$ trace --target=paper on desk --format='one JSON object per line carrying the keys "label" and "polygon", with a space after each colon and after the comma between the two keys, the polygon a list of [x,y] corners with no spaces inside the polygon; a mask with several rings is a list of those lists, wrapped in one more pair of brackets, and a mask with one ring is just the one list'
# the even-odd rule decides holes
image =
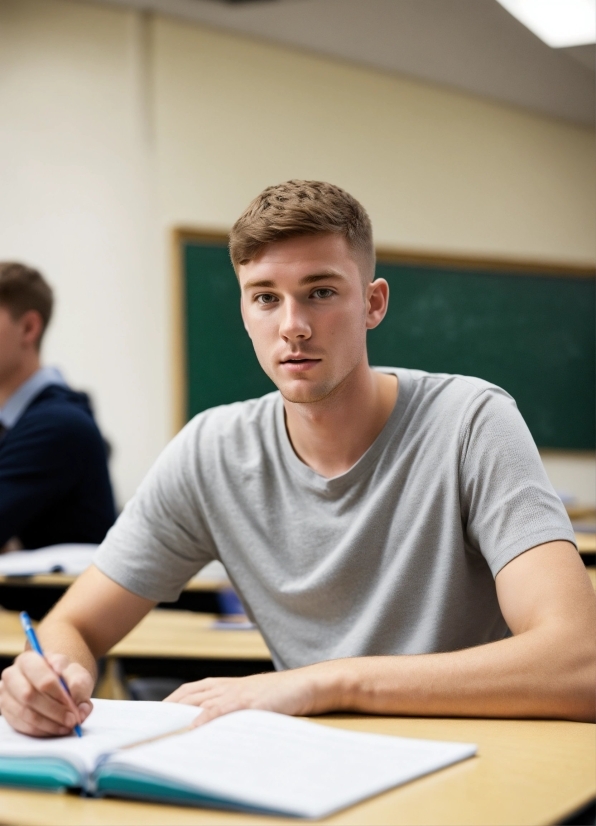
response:
{"label": "paper on desk", "polygon": [[245,710],[226,715],[196,729],[113,755],[103,766],[136,777],[163,779],[173,786],[215,797],[228,804],[311,818],[322,817],[373,795],[474,755],[477,749],[474,744],[424,740],[351,732],[265,711]]}
{"label": "paper on desk", "polygon": [[0,555],[0,575],[9,576],[29,576],[57,572],[73,575],[78,575],[90,566],[94,553],[98,546],[94,544],[61,544],[32,551],[18,551]]}
{"label": "paper on desk", "polygon": [[82,773],[92,772],[99,757],[125,745],[175,731],[190,724],[202,710],[189,705],[147,701],[124,701],[93,699],[94,708],[82,727],[83,735],[81,739],[75,736],[44,738],[37,738],[18,733],[11,728],[4,718],[0,717],[0,757],[52,757],[67,760]]}

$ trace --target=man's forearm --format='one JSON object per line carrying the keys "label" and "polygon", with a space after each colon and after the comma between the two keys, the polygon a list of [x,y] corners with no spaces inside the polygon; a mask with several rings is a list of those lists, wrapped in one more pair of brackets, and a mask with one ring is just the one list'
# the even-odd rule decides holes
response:
{"label": "man's forearm", "polygon": [[314,713],[339,709],[369,713],[410,715],[565,718],[579,720],[595,720],[596,654],[594,640],[570,640],[569,635],[555,629],[544,627],[493,643],[455,652],[423,655],[371,657],[338,660],[311,666],[311,679],[316,708]]}
{"label": "man's forearm", "polygon": [[53,618],[51,612],[38,628],[38,636],[45,651],[66,655],[70,662],[76,662],[83,666],[92,675],[94,682],[97,677],[97,666],[96,661],[88,645],[78,630],[66,620],[59,617]]}

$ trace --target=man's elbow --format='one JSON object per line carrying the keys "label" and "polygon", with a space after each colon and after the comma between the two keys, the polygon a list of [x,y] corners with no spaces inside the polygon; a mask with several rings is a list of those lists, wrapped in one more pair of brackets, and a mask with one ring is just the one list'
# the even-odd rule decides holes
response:
{"label": "man's elbow", "polygon": [[585,628],[582,635],[572,640],[568,650],[569,657],[561,659],[567,661],[560,674],[558,696],[558,701],[561,713],[557,715],[563,718],[583,722],[596,722],[596,642],[592,633],[586,634]]}

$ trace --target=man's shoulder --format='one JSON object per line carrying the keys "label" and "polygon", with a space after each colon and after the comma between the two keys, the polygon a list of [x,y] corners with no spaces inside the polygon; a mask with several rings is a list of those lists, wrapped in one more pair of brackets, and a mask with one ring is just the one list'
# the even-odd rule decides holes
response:
{"label": "man's shoulder", "polygon": [[254,456],[255,451],[261,452],[275,437],[277,415],[280,396],[278,390],[258,398],[221,405],[205,410],[193,417],[177,436],[176,440],[183,450],[198,451],[203,455],[215,453],[220,455],[227,454],[237,460]]}
{"label": "man's shoulder", "polygon": [[461,404],[466,402],[470,403],[483,396],[498,396],[511,399],[510,395],[502,388],[495,384],[477,377],[461,374],[435,373],[413,369],[406,370],[412,388],[412,392],[421,396],[429,396],[443,403]]}
{"label": "man's shoulder", "polygon": [[446,434],[456,431],[463,432],[475,418],[480,411],[484,411],[487,416],[499,418],[516,407],[514,399],[502,388],[481,378],[460,374],[435,373],[412,369],[397,369],[401,384],[400,394],[403,390],[405,408],[403,413],[411,425],[422,429],[439,427]]}
{"label": "man's shoulder", "polygon": [[221,434],[229,436],[232,431],[267,431],[274,420],[280,396],[278,390],[274,391],[258,398],[218,405],[202,411],[192,418],[185,428],[192,432],[200,431],[215,436]]}
{"label": "man's shoulder", "polygon": [[101,438],[86,394],[74,391],[64,385],[48,385],[31,401],[14,428],[28,431],[40,429],[49,434],[56,433],[73,438],[79,435],[86,435]]}

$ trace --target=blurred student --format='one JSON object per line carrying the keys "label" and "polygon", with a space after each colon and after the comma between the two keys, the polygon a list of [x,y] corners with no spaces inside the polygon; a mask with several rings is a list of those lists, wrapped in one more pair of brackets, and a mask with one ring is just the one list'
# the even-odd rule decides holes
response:
{"label": "blurred student", "polygon": [[57,368],[40,366],[40,345],[51,316],[53,303],[53,291],[38,271],[18,263],[0,263],[0,552],[19,547],[30,549],[62,543],[100,543],[115,520],[114,500],[107,465],[106,446],[95,422],[87,395],[70,390]]}

